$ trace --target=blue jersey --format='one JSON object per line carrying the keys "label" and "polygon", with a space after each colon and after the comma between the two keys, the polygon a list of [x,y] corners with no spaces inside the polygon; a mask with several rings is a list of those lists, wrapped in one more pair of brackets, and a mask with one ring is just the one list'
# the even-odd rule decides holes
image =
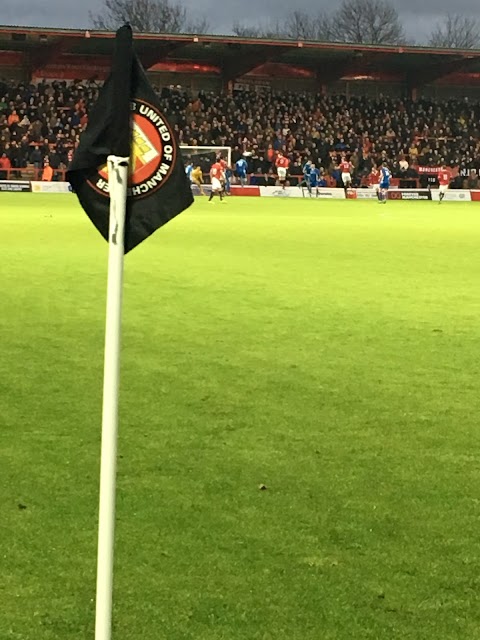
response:
{"label": "blue jersey", "polygon": [[185,171],[188,178],[189,180],[191,177],[191,173],[193,169],[193,164],[188,164],[185,170]]}
{"label": "blue jersey", "polygon": [[314,187],[318,186],[320,178],[320,172],[318,168],[313,168],[312,170],[311,168],[308,178],[309,178],[310,186]]}
{"label": "blue jersey", "polygon": [[238,174],[242,174],[242,175],[246,174],[248,164],[244,158],[240,158],[236,163],[236,170]]}
{"label": "blue jersey", "polygon": [[311,168],[311,163],[308,162],[304,165],[303,170],[303,174],[305,179],[307,180],[309,177],[312,169]]}
{"label": "blue jersey", "polygon": [[383,166],[382,165],[380,172],[380,187],[384,189],[389,187],[390,185],[391,175],[392,175],[390,171],[387,167]]}

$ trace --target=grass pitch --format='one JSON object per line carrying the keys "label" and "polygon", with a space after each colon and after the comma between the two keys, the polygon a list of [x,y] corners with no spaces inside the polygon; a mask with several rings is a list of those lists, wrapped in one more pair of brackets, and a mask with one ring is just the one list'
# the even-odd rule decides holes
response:
{"label": "grass pitch", "polygon": [[[480,624],[480,465],[479,460],[480,210],[476,205],[420,203],[315,202],[235,199],[215,207],[202,200],[126,257],[114,625],[115,640],[439,640],[479,638]],[[1,194],[0,433],[0,636],[1,640],[84,640],[93,636],[99,446],[107,247],[71,196]]]}

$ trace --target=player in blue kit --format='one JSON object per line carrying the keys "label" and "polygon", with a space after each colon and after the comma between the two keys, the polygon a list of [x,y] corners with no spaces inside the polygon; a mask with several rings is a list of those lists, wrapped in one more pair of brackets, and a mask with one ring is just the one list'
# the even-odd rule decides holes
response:
{"label": "player in blue kit", "polygon": [[244,158],[240,158],[235,164],[235,168],[237,176],[240,180],[240,184],[243,186],[246,184],[247,180],[247,166],[248,168],[247,162]]}
{"label": "player in blue kit", "polygon": [[303,180],[297,186],[302,189],[302,193],[305,198],[303,188],[306,187],[311,196],[311,191],[310,176],[312,164],[309,159],[304,165],[302,169],[303,176]]}
{"label": "player in blue kit", "polygon": [[194,167],[193,162],[188,162],[185,168],[185,172],[190,182],[191,178],[191,173]]}
{"label": "player in blue kit", "polygon": [[388,189],[389,189],[392,175],[390,171],[386,165],[381,162],[379,166],[380,174],[380,181],[378,193],[378,199],[381,204],[385,204],[387,199]]}
{"label": "player in blue kit", "polygon": [[316,189],[316,194],[318,198],[318,190],[320,179],[320,172],[318,168],[316,167],[314,163],[311,164],[311,165],[309,177],[310,191],[310,195],[312,195],[312,189]]}
{"label": "player in blue kit", "polygon": [[[305,193],[303,187],[306,186],[310,197],[312,197],[312,193],[313,189],[317,189],[320,185],[320,171],[316,168],[315,164],[309,161],[304,165],[303,171],[304,175],[304,179],[298,185],[302,190],[303,197],[305,197]],[[316,195],[318,196],[318,190]]]}
{"label": "player in blue kit", "polygon": [[305,185],[311,194],[310,176],[312,163],[309,159],[304,165],[302,170],[303,174],[303,179],[302,186]]}
{"label": "player in blue kit", "polygon": [[307,183],[308,180],[307,179],[311,171],[312,163],[309,159],[304,165],[302,170],[304,178],[304,179]]}

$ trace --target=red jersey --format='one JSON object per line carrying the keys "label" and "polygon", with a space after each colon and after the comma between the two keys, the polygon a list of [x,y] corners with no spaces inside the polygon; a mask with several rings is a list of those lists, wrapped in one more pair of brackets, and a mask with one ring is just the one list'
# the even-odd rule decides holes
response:
{"label": "red jersey", "polygon": [[222,179],[223,175],[223,168],[221,163],[220,162],[216,162],[211,166],[210,173],[210,177],[213,178]]}
{"label": "red jersey", "polygon": [[342,173],[350,173],[351,169],[351,164],[350,162],[346,160],[342,160],[342,161],[340,164],[340,168]]}
{"label": "red jersey", "polygon": [[380,171],[377,169],[372,169],[372,170],[369,176],[369,184],[372,185],[378,185],[380,182]]}
{"label": "red jersey", "polygon": [[451,176],[450,172],[447,168],[446,170],[440,170],[437,175],[438,181],[441,186],[447,186],[450,184]]}
{"label": "red jersey", "polygon": [[287,169],[288,169],[289,165],[289,161],[287,157],[283,156],[278,156],[275,163],[277,167],[281,167]]}

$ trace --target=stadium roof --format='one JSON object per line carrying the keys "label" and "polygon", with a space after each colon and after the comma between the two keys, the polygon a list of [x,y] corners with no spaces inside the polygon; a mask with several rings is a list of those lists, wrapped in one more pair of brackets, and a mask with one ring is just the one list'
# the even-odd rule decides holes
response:
{"label": "stadium roof", "polygon": [[[217,72],[226,81],[238,79],[262,65],[276,63],[287,76],[316,76],[321,84],[328,84],[341,78],[380,79],[406,83],[412,86],[420,86],[447,77],[463,77],[465,84],[480,84],[480,50],[453,50],[411,46],[364,45],[280,39],[256,39],[233,36],[172,34],[140,34],[135,34],[135,45],[145,67],[150,69],[161,63],[191,63],[197,72]],[[73,57],[94,62],[96,68],[108,67],[114,33],[106,31],[0,26],[0,67],[15,59],[32,73],[45,72],[52,64],[57,68],[70,64]]]}

